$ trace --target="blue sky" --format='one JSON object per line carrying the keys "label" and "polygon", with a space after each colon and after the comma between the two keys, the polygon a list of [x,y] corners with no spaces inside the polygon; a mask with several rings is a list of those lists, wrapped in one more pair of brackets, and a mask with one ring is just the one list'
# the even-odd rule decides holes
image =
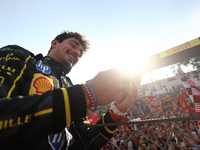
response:
{"label": "blue sky", "polygon": [[[116,66],[123,65],[129,66],[132,70],[141,60],[141,58],[149,56],[173,47],[196,38],[200,36],[200,0],[143,0],[139,1],[133,0],[126,0],[122,1],[116,0],[103,0],[99,1],[95,0],[41,0],[17,0],[1,0],[0,3],[0,32],[1,36],[0,41],[0,47],[11,44],[17,44],[33,52],[34,54],[41,53],[45,55],[50,47],[51,42],[55,36],[64,30],[75,31],[87,36],[90,41],[91,47],[90,51],[82,58],[78,64],[74,67],[69,75],[74,83],[82,83],[96,75],[100,71],[108,69]],[[166,77],[167,72],[161,75]],[[160,73],[156,73],[155,76],[160,76]]]}

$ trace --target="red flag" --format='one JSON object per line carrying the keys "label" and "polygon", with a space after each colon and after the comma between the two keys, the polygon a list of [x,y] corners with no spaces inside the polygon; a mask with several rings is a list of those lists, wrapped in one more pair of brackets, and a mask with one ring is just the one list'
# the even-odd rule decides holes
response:
{"label": "red flag", "polygon": [[173,101],[173,111],[176,111],[178,107]]}
{"label": "red flag", "polygon": [[[197,87],[195,82],[190,79],[182,70],[183,69],[179,68],[178,71],[184,86],[185,86],[186,90],[187,90],[187,94],[188,94],[191,100],[194,104],[195,110],[198,116],[199,114],[200,116],[200,92]],[[191,108],[190,110],[190,107],[188,107],[190,113]]]}
{"label": "red flag", "polygon": [[186,90],[186,95],[189,96],[188,90],[187,92]]}
{"label": "red flag", "polygon": [[95,124],[99,119],[98,115],[92,112],[91,111],[92,123],[93,124]]}
{"label": "red flag", "polygon": [[148,103],[152,102],[155,98],[155,96],[147,96],[149,97],[142,98],[142,100]]}
{"label": "red flag", "polygon": [[162,105],[161,107],[161,102],[159,101],[152,101],[149,105],[152,113],[153,112],[163,112]]}
{"label": "red flag", "polygon": [[187,101],[186,104],[186,109],[188,109],[188,114],[192,114],[194,111],[194,110]]}
{"label": "red flag", "polygon": [[[184,95],[181,91],[180,98],[180,105],[183,110],[189,114],[193,113],[194,111],[194,110],[186,100]],[[187,111],[188,108],[188,113]]]}
{"label": "red flag", "polygon": [[180,105],[182,109],[186,112],[186,101],[184,96],[181,90],[180,97]]}
{"label": "red flag", "polygon": [[137,113],[135,104],[133,104],[134,108],[134,114],[136,114]]}

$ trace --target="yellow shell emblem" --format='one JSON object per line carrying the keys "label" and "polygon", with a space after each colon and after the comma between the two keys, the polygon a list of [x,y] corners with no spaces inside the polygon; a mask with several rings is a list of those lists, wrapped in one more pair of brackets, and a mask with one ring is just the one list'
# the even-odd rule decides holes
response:
{"label": "yellow shell emblem", "polygon": [[41,94],[47,91],[51,91],[53,88],[52,83],[46,78],[41,76],[37,78],[36,78],[34,82],[33,81],[33,86],[36,90],[36,93],[41,93]]}

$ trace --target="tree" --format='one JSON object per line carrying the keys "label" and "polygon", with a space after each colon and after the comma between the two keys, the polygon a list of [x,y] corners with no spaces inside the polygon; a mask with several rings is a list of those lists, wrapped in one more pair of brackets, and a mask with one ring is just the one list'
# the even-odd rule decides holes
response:
{"label": "tree", "polygon": [[171,68],[173,73],[177,74],[177,68],[178,68],[182,65],[187,67],[191,67],[196,70],[199,69],[200,69],[200,56],[195,56],[197,57],[187,59],[178,63],[174,64],[169,68]]}

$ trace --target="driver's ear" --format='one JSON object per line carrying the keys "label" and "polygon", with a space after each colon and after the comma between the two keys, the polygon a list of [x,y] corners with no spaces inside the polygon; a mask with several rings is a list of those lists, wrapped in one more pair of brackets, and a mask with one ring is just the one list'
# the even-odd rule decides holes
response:
{"label": "driver's ear", "polygon": [[58,42],[55,38],[54,40],[52,40],[51,44],[52,48],[55,48]]}

